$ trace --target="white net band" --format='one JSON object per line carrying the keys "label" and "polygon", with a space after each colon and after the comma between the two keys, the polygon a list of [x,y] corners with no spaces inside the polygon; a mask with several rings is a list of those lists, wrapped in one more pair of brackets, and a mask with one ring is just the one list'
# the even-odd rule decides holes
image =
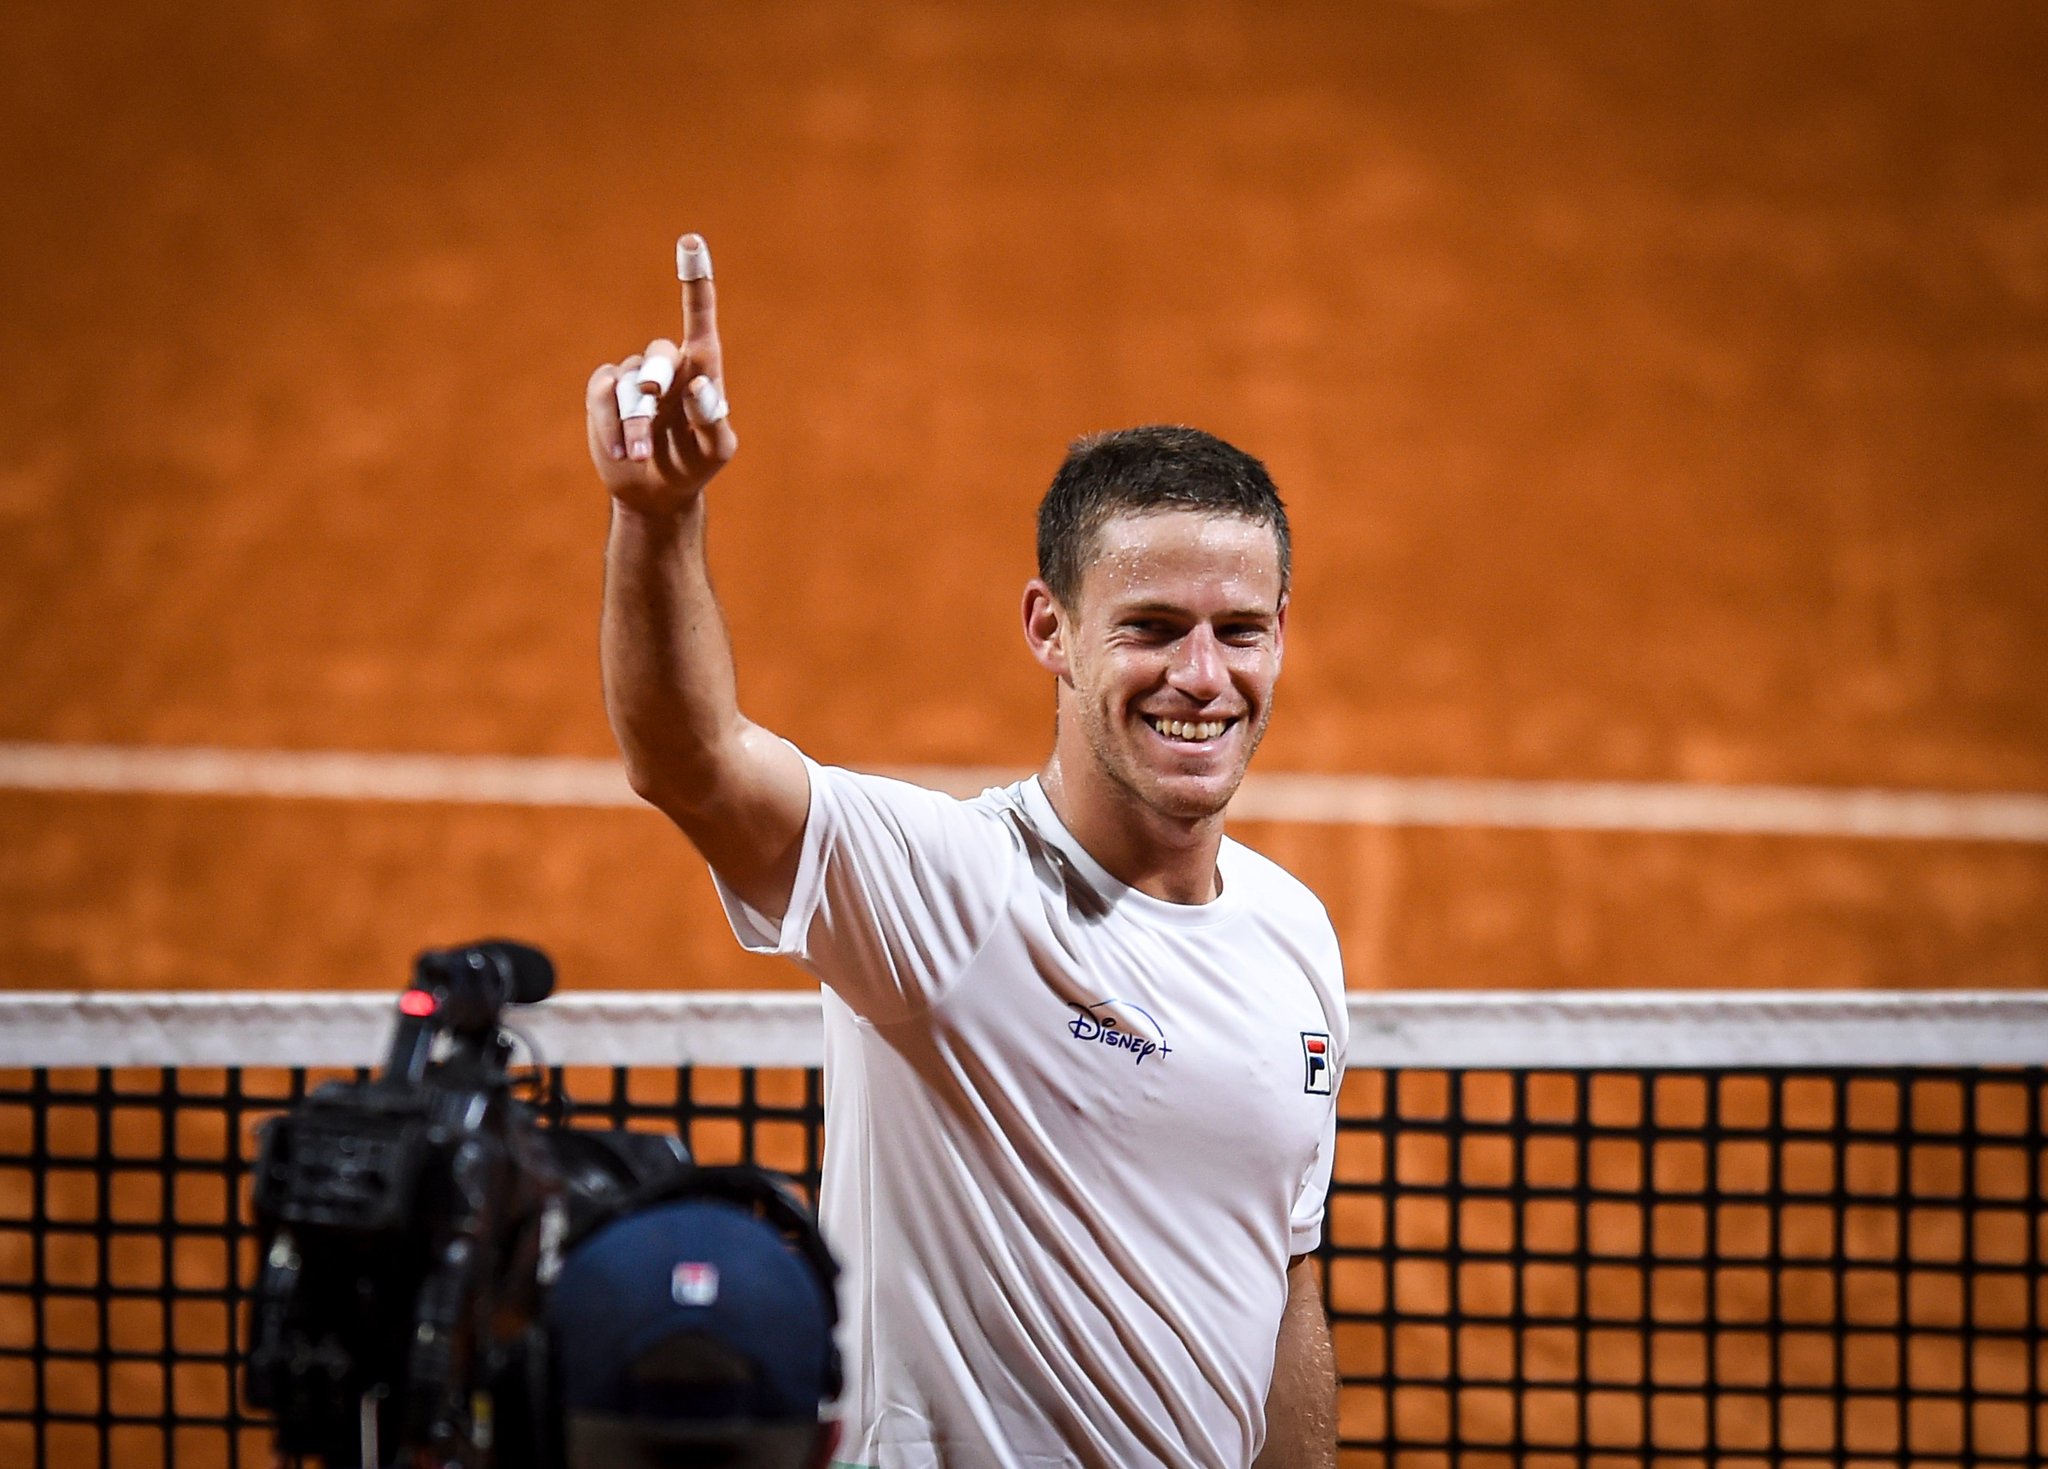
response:
{"label": "white net band", "polygon": [[[2031,992],[1616,992],[1353,993],[1349,999],[1352,1068],[1565,1069],[1696,1067],[2007,1066],[2048,1062],[2048,995]],[[0,997],[0,1066],[131,1066],[376,1065],[382,1060],[398,1012],[390,992],[48,992]],[[811,992],[632,992],[576,992],[508,1011],[507,1018],[554,1065],[816,1066],[822,1062],[821,999]]]}

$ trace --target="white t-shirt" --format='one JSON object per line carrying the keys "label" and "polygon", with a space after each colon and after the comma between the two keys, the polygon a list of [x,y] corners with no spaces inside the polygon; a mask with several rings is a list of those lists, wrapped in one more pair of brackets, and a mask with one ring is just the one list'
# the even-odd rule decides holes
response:
{"label": "white t-shirt", "polygon": [[809,763],[811,803],[791,900],[779,926],[719,887],[737,935],[749,950],[794,956],[825,982],[826,1133],[820,1217],[840,1260],[847,1375],[841,1460],[878,1469],[1041,1469],[1051,1465],[1245,1467],[1261,1447],[1290,1258],[1317,1245],[1331,1166],[1346,1017],[1337,939],[1320,902],[1274,863],[1226,838],[1219,857],[1220,896],[1203,906],[1158,901],[1111,878],[1065,830],[1035,779],[964,802],[920,787]]}

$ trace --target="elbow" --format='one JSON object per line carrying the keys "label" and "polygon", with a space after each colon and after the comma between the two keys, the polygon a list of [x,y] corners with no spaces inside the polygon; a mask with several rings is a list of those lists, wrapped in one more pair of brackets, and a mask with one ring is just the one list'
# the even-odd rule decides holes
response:
{"label": "elbow", "polygon": [[688,774],[658,762],[629,757],[624,764],[629,787],[638,798],[671,817],[681,818],[702,805],[708,790],[708,782],[691,780]]}
{"label": "elbow", "polygon": [[673,751],[658,755],[645,750],[626,750],[624,764],[628,785],[637,797],[681,823],[715,804],[722,785],[720,763],[706,752],[693,759]]}
{"label": "elbow", "polygon": [[663,806],[667,785],[656,766],[629,753],[623,764],[628,785],[634,794],[643,801],[658,808]]}
{"label": "elbow", "polygon": [[684,723],[654,739],[630,737],[635,731],[621,731],[619,741],[627,783],[636,796],[688,828],[693,820],[712,816],[744,797],[760,764],[757,746],[765,733],[736,716],[729,722],[707,730]]}

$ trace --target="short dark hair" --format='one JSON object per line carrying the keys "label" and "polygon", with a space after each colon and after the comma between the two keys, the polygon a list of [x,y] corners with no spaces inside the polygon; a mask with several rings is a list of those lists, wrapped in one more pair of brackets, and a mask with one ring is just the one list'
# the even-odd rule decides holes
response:
{"label": "short dark hair", "polygon": [[1041,502],[1037,520],[1038,575],[1062,604],[1072,608],[1094,537],[1106,523],[1120,515],[1186,510],[1238,516],[1272,528],[1278,546],[1282,597],[1290,581],[1291,545],[1287,513],[1267,470],[1259,460],[1210,433],[1179,425],[1151,425],[1089,435],[1074,441]]}

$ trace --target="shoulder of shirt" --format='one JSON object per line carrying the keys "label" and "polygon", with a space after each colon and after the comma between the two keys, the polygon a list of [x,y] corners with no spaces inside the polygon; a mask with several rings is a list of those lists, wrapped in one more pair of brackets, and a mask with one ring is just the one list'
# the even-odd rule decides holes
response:
{"label": "shoulder of shirt", "polygon": [[1245,883],[1255,893],[1261,906],[1270,906],[1276,917],[1287,923],[1314,922],[1334,932],[1334,927],[1322,902],[1308,886],[1279,864],[1256,850],[1225,836],[1219,865],[1225,869],[1225,879]]}
{"label": "shoulder of shirt", "polygon": [[987,820],[992,829],[1000,829],[1013,835],[1017,817],[1022,815],[1022,783],[986,789],[977,795],[963,797],[894,775],[855,770],[844,766],[826,764],[805,757],[815,779],[821,779],[827,786],[844,785],[863,790],[869,799],[885,804],[892,802],[920,803],[939,811],[950,807],[962,813]]}
{"label": "shoulder of shirt", "polygon": [[1272,859],[1226,836],[1219,863],[1224,869],[1225,881],[1243,884],[1259,921],[1284,934],[1305,960],[1304,972],[1317,997],[1340,1048],[1348,1046],[1349,1022],[1340,942],[1326,907],[1311,889]]}

